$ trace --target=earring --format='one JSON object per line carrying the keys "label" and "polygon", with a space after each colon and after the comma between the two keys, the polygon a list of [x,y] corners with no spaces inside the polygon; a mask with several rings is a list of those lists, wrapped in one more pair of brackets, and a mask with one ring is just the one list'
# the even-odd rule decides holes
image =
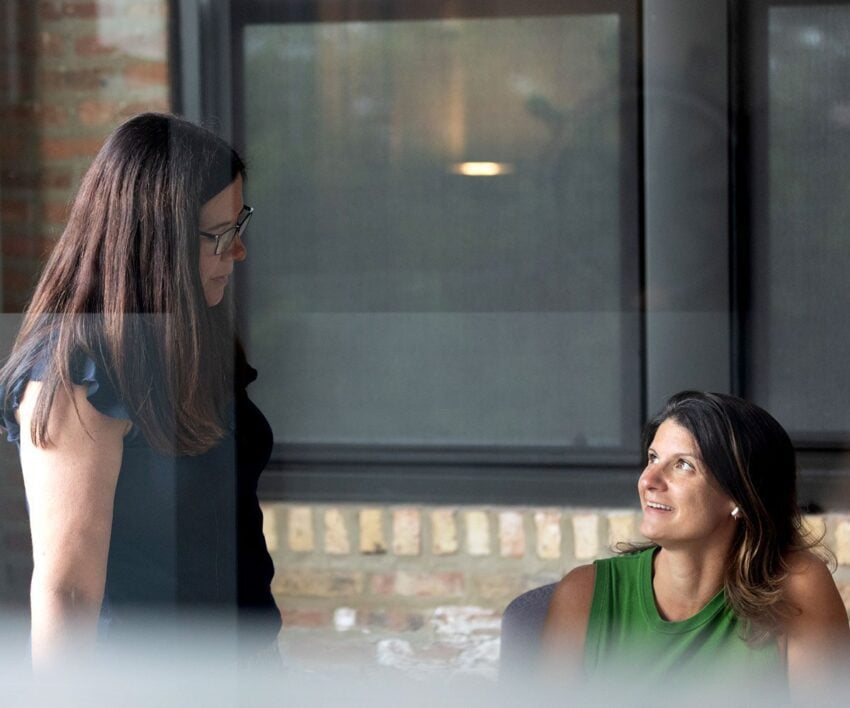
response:
{"label": "earring", "polygon": [[732,517],[737,520],[740,514],[740,510],[738,506],[735,506],[731,513]]}

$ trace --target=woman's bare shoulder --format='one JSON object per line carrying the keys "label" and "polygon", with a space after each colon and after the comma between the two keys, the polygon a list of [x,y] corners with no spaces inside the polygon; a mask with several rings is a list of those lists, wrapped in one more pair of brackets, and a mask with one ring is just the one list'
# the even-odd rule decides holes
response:
{"label": "woman's bare shoulder", "polygon": [[843,681],[850,656],[850,629],[846,610],[826,562],[810,551],[796,551],[785,558],[789,571],[783,585],[783,594],[789,610],[784,620],[783,639],[785,646],[789,682],[795,702],[809,702],[813,691],[828,689],[837,681]]}
{"label": "woman's bare shoulder", "polygon": [[592,601],[595,581],[595,567],[591,565],[583,565],[575,568],[565,575],[554,590],[547,617],[547,624],[569,623],[574,627],[577,620],[586,623]]}
{"label": "woman's bare shoulder", "polygon": [[784,599],[795,611],[791,613],[789,622],[793,626],[798,621],[809,621],[813,619],[827,622],[834,621],[847,623],[847,615],[833,577],[825,561],[810,550],[794,551],[786,557],[786,563],[789,571],[783,586]]}
{"label": "woman's bare shoulder", "polygon": [[786,594],[794,596],[809,593],[815,593],[826,588],[835,587],[831,572],[822,558],[810,550],[800,550],[791,552],[784,558],[789,572],[784,587]]}
{"label": "woman's bare shoulder", "polygon": [[544,662],[553,672],[553,676],[577,676],[580,670],[595,582],[595,569],[593,565],[583,565],[572,570],[556,585],[545,621],[542,641]]}
{"label": "woman's bare shoulder", "polygon": [[558,598],[561,602],[571,601],[578,601],[584,599],[592,599],[595,580],[595,567],[591,564],[576,567],[566,574],[558,584],[554,594],[553,599]]}

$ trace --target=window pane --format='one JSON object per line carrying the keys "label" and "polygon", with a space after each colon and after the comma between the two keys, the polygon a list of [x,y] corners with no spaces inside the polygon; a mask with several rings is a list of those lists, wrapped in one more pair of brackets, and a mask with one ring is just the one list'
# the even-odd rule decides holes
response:
{"label": "window pane", "polygon": [[766,121],[755,128],[766,132],[767,141],[756,141],[755,166],[766,171],[754,223],[752,261],[753,267],[752,295],[753,311],[751,377],[753,395],[801,438],[840,439],[850,433],[850,408],[847,404],[847,392],[850,388],[850,336],[845,325],[850,307],[850,239],[846,236],[850,215],[850,173],[846,167],[850,148],[850,54],[850,6],[771,7],[768,17],[768,107]]}
{"label": "window pane", "polygon": [[638,321],[634,311],[637,264],[624,261],[623,244],[637,238],[622,232],[624,163],[635,159],[623,146],[619,17],[607,15],[247,26],[244,36],[245,131],[250,170],[249,193],[258,206],[252,229],[250,262],[251,320],[249,347],[267,385],[256,395],[281,441],[320,443],[567,445],[633,447],[639,426]]}

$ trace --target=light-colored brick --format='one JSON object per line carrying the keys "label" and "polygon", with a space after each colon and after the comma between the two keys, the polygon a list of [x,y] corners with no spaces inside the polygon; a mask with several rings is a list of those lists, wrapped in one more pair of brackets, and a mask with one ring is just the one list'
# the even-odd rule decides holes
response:
{"label": "light-colored brick", "polygon": [[74,44],[75,52],[81,56],[92,56],[110,54],[114,54],[117,50],[113,44],[109,43],[103,43],[97,35],[85,35],[76,39]]}
{"label": "light-colored brick", "polygon": [[312,629],[329,627],[332,623],[332,614],[330,609],[321,609],[319,610],[281,607],[281,618],[284,626],[288,628],[298,627]]}
{"label": "light-colored brick", "polygon": [[465,574],[459,571],[433,572],[419,572],[400,571],[393,573],[373,575],[371,582],[371,591],[377,595],[391,595],[407,597],[459,597],[463,595],[465,587]]}
{"label": "light-colored brick", "polygon": [[270,553],[275,553],[278,548],[278,544],[277,519],[275,511],[275,506],[271,504],[261,504],[260,506],[263,520],[262,525],[263,535],[265,539],[267,548]]}
{"label": "light-colored brick", "polygon": [[459,549],[458,534],[455,510],[451,509],[435,509],[431,513],[432,552],[436,555],[448,555],[457,553]]}
{"label": "light-colored brick", "polygon": [[132,89],[136,89],[152,85],[163,85],[168,79],[168,66],[167,62],[161,61],[139,61],[134,63],[126,65],[123,70],[123,74],[126,86]]}
{"label": "light-colored brick", "polygon": [[120,106],[117,102],[96,100],[89,99],[81,102],[78,107],[78,116],[81,123],[87,126],[94,126],[105,125],[111,121],[113,121],[120,110]]}
{"label": "light-colored brick", "polygon": [[498,518],[499,522],[499,533],[500,553],[501,557],[520,558],[525,555],[525,535],[523,521],[523,514],[519,511],[510,510],[499,512]]}
{"label": "light-colored brick", "polygon": [[392,511],[393,537],[392,544],[393,554],[404,556],[415,556],[420,554],[421,544],[421,519],[419,510],[414,508],[399,508]]}
{"label": "light-colored brick", "polygon": [[287,518],[287,534],[289,547],[292,551],[299,552],[313,552],[315,545],[313,526],[312,511],[310,507],[304,506],[294,506],[289,508]]}
{"label": "light-colored brick", "polygon": [[515,573],[481,575],[476,574],[469,578],[474,593],[473,597],[484,600],[503,608],[513,599],[525,591],[525,579],[520,573]]}
{"label": "light-colored brick", "polygon": [[281,568],[275,575],[272,585],[273,592],[277,595],[297,597],[338,598],[350,598],[362,594],[364,587],[364,577],[361,572],[299,569],[286,570]]}
{"label": "light-colored brick", "polygon": [[43,137],[40,142],[40,149],[42,157],[48,160],[62,160],[77,157],[91,158],[97,153],[103,142],[101,138],[83,137],[59,137],[51,138]]}
{"label": "light-colored brick", "polygon": [[624,513],[613,513],[608,516],[608,543],[611,548],[616,548],[618,543],[623,543],[634,542],[636,539],[636,533],[635,514],[630,512]]}
{"label": "light-colored brick", "polygon": [[534,519],[536,530],[536,551],[539,558],[548,560],[560,558],[562,537],[561,530],[561,512],[554,510],[545,511],[541,510],[534,513]]}
{"label": "light-colored brick", "polygon": [[162,2],[155,3],[145,2],[138,2],[130,5],[125,9],[126,17],[135,20],[143,20],[151,18],[163,18],[167,17],[168,9],[168,3]]}
{"label": "light-colored brick", "polygon": [[362,554],[383,554],[387,552],[387,546],[384,535],[382,513],[381,508],[366,508],[359,511],[359,549]]}
{"label": "light-colored brick", "polygon": [[574,557],[578,560],[587,560],[596,557],[599,553],[599,536],[600,516],[597,514],[590,513],[588,514],[574,514],[572,518],[572,522],[574,542]]}
{"label": "light-colored brick", "polygon": [[324,515],[324,548],[326,553],[332,555],[344,555],[350,553],[350,543],[348,531],[345,518],[341,509],[337,508],[326,509]]}
{"label": "light-colored brick", "polygon": [[835,534],[835,545],[834,550],[836,557],[838,563],[842,565],[850,565],[850,519],[843,519],[837,523]]}
{"label": "light-colored brick", "polygon": [[485,556],[490,555],[491,551],[489,519],[487,514],[484,510],[465,511],[466,541],[467,552],[473,556]]}
{"label": "light-colored brick", "polygon": [[39,2],[39,14],[41,19],[48,20],[72,18],[89,19],[111,16],[115,9],[111,3],[97,2],[54,2]]}

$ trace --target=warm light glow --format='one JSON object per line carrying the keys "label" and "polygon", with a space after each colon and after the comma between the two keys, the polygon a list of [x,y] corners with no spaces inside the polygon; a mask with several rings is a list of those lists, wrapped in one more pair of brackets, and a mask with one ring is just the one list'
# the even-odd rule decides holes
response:
{"label": "warm light glow", "polygon": [[466,176],[487,177],[503,175],[509,174],[513,172],[513,166],[507,163],[489,162],[464,162],[453,165],[451,169],[453,173]]}

